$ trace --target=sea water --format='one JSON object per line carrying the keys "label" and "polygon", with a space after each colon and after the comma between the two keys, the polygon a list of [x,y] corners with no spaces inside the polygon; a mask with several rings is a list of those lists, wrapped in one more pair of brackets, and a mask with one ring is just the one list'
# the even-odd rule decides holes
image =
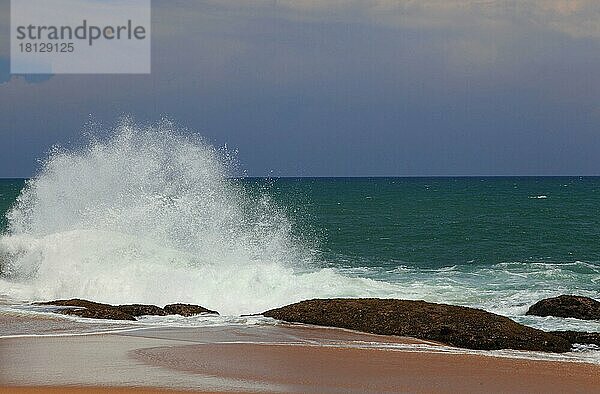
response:
{"label": "sea water", "polygon": [[4,309],[12,313],[47,313],[29,306],[29,302],[75,297],[110,303],[195,303],[220,312],[223,318],[144,318],[141,324],[269,324],[259,319],[239,317],[306,299],[338,297],[389,297],[422,300],[481,308],[538,328],[600,331],[600,321],[524,316],[528,307],[539,299],[568,293],[600,298],[600,178],[586,177],[353,178],[250,178],[241,176],[232,153],[212,146],[168,122],[142,127],[126,121],[102,137],[91,137],[87,145],[74,149],[53,148],[33,178],[0,180],[0,295]]}

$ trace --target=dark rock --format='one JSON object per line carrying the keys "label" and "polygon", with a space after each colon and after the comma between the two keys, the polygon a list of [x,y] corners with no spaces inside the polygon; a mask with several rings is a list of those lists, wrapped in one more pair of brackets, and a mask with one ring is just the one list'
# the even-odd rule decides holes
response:
{"label": "dark rock", "polygon": [[168,305],[163,308],[153,305],[137,304],[117,305],[113,305],[94,302],[81,299],[71,299],[67,300],[57,300],[53,301],[36,303],[38,305],[51,305],[69,307],[73,307],[66,309],[59,309],[54,312],[67,315],[74,315],[87,318],[122,320],[136,320],[135,317],[146,315],[151,315],[164,316],[168,314],[179,314],[183,316],[190,316],[198,314],[218,314],[218,313],[197,305],[185,304],[172,304]]}
{"label": "dark rock", "polygon": [[529,308],[526,315],[565,317],[569,317],[587,320],[600,320],[600,302],[587,297],[570,295],[562,295],[557,297],[544,299],[539,301]]}
{"label": "dark rock", "polygon": [[167,305],[163,308],[166,314],[176,314],[188,317],[191,316],[201,314],[214,314],[218,315],[220,313],[205,308],[201,306],[189,304],[184,304],[179,303],[175,304],[171,304]]}
{"label": "dark rock", "polygon": [[100,308],[90,309],[86,308],[76,309],[72,309],[65,309],[57,310],[56,313],[67,315],[73,315],[86,318],[100,319],[121,320],[136,320],[134,316],[121,311],[117,308]]}
{"label": "dark rock", "polygon": [[154,305],[134,304],[129,305],[122,305],[116,306],[123,312],[129,314],[135,317],[140,316],[147,315],[164,316],[168,314],[163,310],[164,309]]}
{"label": "dark rock", "polygon": [[57,300],[45,302],[36,302],[35,305],[47,305],[62,306],[66,306],[86,308],[91,308],[112,307],[112,305],[94,302],[86,300],[80,299],[67,299],[65,300]]}
{"label": "dark rock", "polygon": [[134,316],[119,309],[119,307],[113,306],[108,304],[98,303],[80,299],[70,299],[68,300],[59,300],[41,303],[36,303],[40,305],[50,305],[72,307],[67,309],[60,309],[54,312],[62,314],[79,316],[86,318],[102,319],[121,320],[136,320]]}
{"label": "dark rock", "polygon": [[568,340],[572,344],[592,344],[600,346],[600,332],[588,332],[566,331],[552,331],[551,334],[562,337]]}
{"label": "dark rock", "polygon": [[439,342],[458,347],[483,350],[504,349],[557,352],[565,352],[570,350],[570,342],[564,338],[516,323],[508,318],[477,309],[418,301],[412,301],[389,299],[316,299],[301,302],[264,312],[262,315],[285,321],[344,328],[376,334],[404,336]]}

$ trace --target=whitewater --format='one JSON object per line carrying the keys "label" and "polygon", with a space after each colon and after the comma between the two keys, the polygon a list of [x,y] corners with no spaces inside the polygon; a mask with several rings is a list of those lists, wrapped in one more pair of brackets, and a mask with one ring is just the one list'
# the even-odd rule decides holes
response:
{"label": "whitewater", "polygon": [[[7,215],[8,225],[0,240],[0,304],[9,305],[75,297],[114,304],[137,303],[162,305],[178,302],[198,304],[227,316],[223,319],[147,319],[148,323],[196,325],[249,323],[239,315],[257,313],[305,299],[343,297],[370,297],[416,299],[476,307],[507,316],[525,324],[544,329],[565,329],[600,331],[600,322],[525,316],[527,308],[541,298],[574,292],[600,299],[600,266],[594,262],[577,261],[556,263],[522,261],[430,267],[396,263],[392,266],[382,260],[348,262],[353,257],[326,258],[315,243],[294,229],[297,224],[267,190],[251,189],[237,177],[238,167],[234,153],[210,145],[200,137],[166,120],[155,124],[141,126],[125,118],[117,127],[102,135],[91,135],[86,146],[74,149],[52,148],[37,174],[27,182]],[[349,239],[348,250],[357,237],[369,236],[365,221]],[[554,195],[547,199],[532,200],[528,190],[523,201],[534,203],[556,200]],[[349,193],[367,189],[363,184],[342,189]],[[357,205],[364,210],[374,199],[369,195]],[[374,213],[385,214],[392,200]],[[419,194],[418,202],[429,195]],[[343,220],[354,220],[351,214]]]}
{"label": "whitewater", "polygon": [[291,222],[265,193],[252,197],[232,176],[232,160],[229,152],[214,148],[199,138],[183,134],[167,121],[142,128],[125,119],[106,139],[93,138],[85,148],[76,150],[53,149],[37,176],[29,180],[14,206],[7,214],[8,232],[0,238],[0,293],[17,300],[33,301],[77,297],[110,303],[151,303],[161,305],[173,302],[197,303],[225,314],[257,313],[270,308],[313,297],[392,295],[396,286],[368,279],[346,277],[329,268],[315,270],[316,262],[311,250],[291,234]]}

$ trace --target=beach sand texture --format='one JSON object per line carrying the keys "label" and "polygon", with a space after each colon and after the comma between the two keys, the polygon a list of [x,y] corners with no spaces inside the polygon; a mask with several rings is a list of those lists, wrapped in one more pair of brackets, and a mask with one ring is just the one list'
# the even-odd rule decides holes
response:
{"label": "beach sand texture", "polygon": [[[577,392],[586,393],[597,392],[600,385],[600,365],[582,363],[493,357],[486,355],[449,353],[441,346],[411,339],[380,336],[335,329],[281,325],[268,327],[164,328],[95,335],[0,338],[0,392],[34,393],[45,392],[87,393],[124,392],[158,392],[162,389],[207,392],[375,393],[416,392],[454,393],[459,392]],[[386,345],[395,345],[397,350],[380,348]],[[424,345],[428,349],[419,349],[413,345]]]}

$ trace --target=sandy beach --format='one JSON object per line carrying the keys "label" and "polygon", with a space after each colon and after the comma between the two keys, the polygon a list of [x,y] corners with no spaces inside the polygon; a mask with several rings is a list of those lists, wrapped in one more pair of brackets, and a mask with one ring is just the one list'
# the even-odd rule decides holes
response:
{"label": "sandy beach", "polygon": [[457,354],[435,344],[412,339],[372,335],[343,330],[286,325],[254,327],[156,328],[96,335],[25,337],[0,338],[0,392],[44,393],[51,392],[87,393],[126,392],[170,392],[174,390],[205,392],[381,393],[404,392],[592,392],[600,386],[600,365],[581,363],[494,357],[476,354]]}
{"label": "sandy beach", "polygon": [[60,394],[64,393],[71,394],[124,394],[129,393],[133,394],[138,393],[152,394],[187,393],[190,391],[150,388],[113,387],[69,387],[61,386],[57,387],[43,386],[38,387],[0,387],[0,393],[5,394],[15,393],[18,394]]}

